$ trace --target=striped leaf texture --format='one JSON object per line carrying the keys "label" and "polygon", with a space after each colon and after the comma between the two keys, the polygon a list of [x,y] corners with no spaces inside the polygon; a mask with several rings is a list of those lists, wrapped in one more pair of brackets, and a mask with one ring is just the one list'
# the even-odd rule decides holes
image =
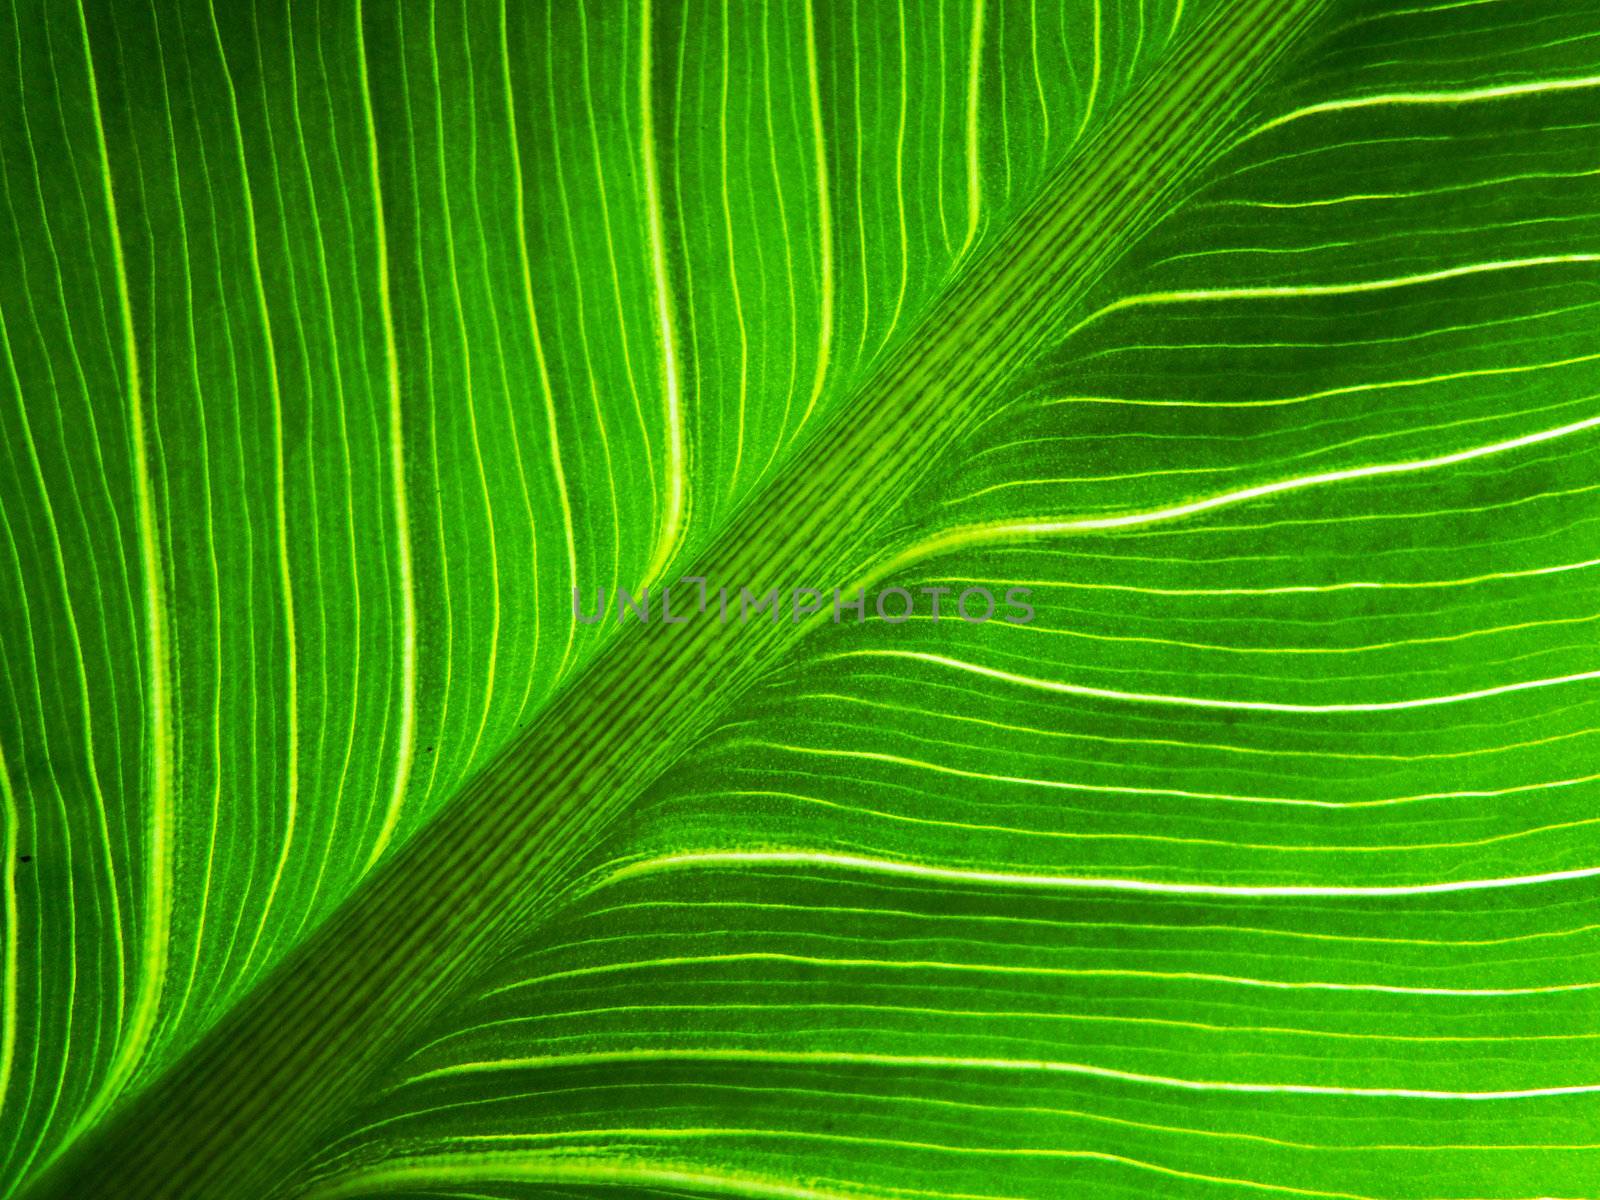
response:
{"label": "striped leaf texture", "polygon": [[1290,1197],[1347,1200],[1528,1200],[1600,1196],[1600,457],[1600,5],[1591,0],[6,0],[0,50],[0,1195],[37,1200],[510,1200],[617,1196],[829,1200]]}

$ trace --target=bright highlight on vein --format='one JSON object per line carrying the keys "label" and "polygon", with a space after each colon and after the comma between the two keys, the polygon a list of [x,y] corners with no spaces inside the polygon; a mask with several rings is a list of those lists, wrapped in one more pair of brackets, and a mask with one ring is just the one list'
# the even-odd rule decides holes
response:
{"label": "bright highlight on vein", "polygon": [[381,182],[381,168],[361,14],[360,0],[356,4],[356,43],[364,127],[367,135],[368,171],[374,207],[379,309],[384,333],[384,357],[388,407],[387,435],[389,447],[390,495],[395,516],[399,598],[401,602],[401,637],[400,726],[389,793],[380,827],[365,864],[368,870],[383,856],[399,823],[414,763],[416,733],[417,649],[417,618],[412,553],[397,344],[392,303],[387,231]]}
{"label": "bright highlight on vein", "polygon": [[[76,8],[100,169],[104,212],[112,249],[138,521],[138,540],[147,677],[147,816],[139,823],[145,834],[145,886],[143,931],[137,989],[126,1025],[116,1031],[114,1056],[88,1103],[81,1109],[74,1128],[88,1127],[114,1102],[136,1071],[155,1033],[170,952],[173,882],[171,877],[175,816],[173,686],[161,529],[156,507],[140,359],[118,209],[96,71],[82,0]],[[0,870],[10,871],[11,863],[0,863]],[[10,1097],[0,1094],[0,1105]]]}
{"label": "bright highlight on vein", "polygon": [[977,886],[990,885],[1069,890],[1093,890],[1218,897],[1325,897],[1329,898],[1396,897],[1499,890],[1574,881],[1600,876],[1600,866],[1530,875],[1394,885],[1245,885],[1163,881],[1134,878],[1053,875],[965,868],[823,851],[790,850],[728,851],[707,850],[650,858],[618,868],[603,879],[605,883],[666,869],[703,866],[769,865],[829,867]]}
{"label": "bright highlight on vein", "polygon": [[820,261],[818,271],[820,302],[817,355],[812,386],[805,409],[795,432],[803,428],[813,413],[822,393],[830,362],[835,320],[834,309],[836,281],[834,263],[834,234],[828,165],[828,155],[824,132],[815,28],[814,0],[804,0],[804,22],[806,76],[813,147]]}
{"label": "bright highlight on vein", "polygon": [[1457,693],[1388,701],[1312,704],[1146,693],[1099,688],[1027,676],[928,652],[893,650],[858,650],[839,653],[835,658],[886,658],[920,661],[1042,691],[1094,698],[1201,708],[1287,713],[1326,714],[1388,712],[1462,703],[1517,692],[1600,679],[1600,669],[1538,679],[1526,680]]}
{"label": "bright highlight on vein", "polygon": [[1600,425],[1600,417],[1593,417],[1498,442],[1427,458],[1326,471],[1224,492],[1196,500],[1147,511],[1108,516],[1050,520],[1001,522],[957,528],[904,551],[879,570],[887,575],[900,567],[938,553],[976,544],[1068,533],[1084,533],[1144,526],[1186,517],[1274,495],[1336,483],[1432,470],[1499,454],[1581,433]]}
{"label": "bright highlight on vein", "polygon": [[658,346],[660,350],[667,451],[665,505],[650,562],[642,577],[649,583],[661,575],[681,541],[687,503],[686,435],[683,423],[677,340],[667,262],[666,237],[657,159],[652,82],[652,0],[642,0],[638,90],[641,128],[641,148],[646,194],[646,211]]}
{"label": "bright highlight on vein", "polygon": [[964,258],[974,242],[980,223],[981,201],[981,181],[979,149],[980,85],[984,45],[985,0],[973,0],[966,109],[967,230],[957,258]]}
{"label": "bright highlight on vein", "polygon": [[1582,252],[1545,255],[1471,263],[1412,274],[1341,283],[1253,286],[1143,293],[1123,297],[1086,316],[1068,330],[1067,337],[1113,313],[1134,307],[1247,299],[1290,299],[1374,293],[1480,275],[1550,266],[1589,265],[1600,263],[1600,254]]}
{"label": "bright highlight on vein", "polygon": [[1519,1089],[1464,1091],[1430,1088],[1366,1087],[1188,1078],[1122,1070],[1083,1062],[997,1058],[967,1058],[932,1055],[896,1055],[850,1052],[723,1049],[708,1048],[684,1050],[664,1049],[560,1055],[463,1063],[433,1071],[419,1078],[435,1078],[492,1071],[545,1069],[643,1060],[738,1061],[826,1065],[865,1064],[949,1070],[1002,1071],[1071,1074],[1199,1092],[1327,1096],[1357,1099],[1396,1098],[1427,1100],[1472,1101],[1523,1100],[1600,1093],[1600,1082]]}
{"label": "bright highlight on vein", "polygon": [[1274,118],[1252,131],[1252,137],[1305,117],[1324,113],[1376,107],[1432,105],[1455,105],[1600,87],[1600,74],[1564,79],[1540,80],[1475,88],[1430,92],[1426,91],[1391,93],[1321,102],[1301,108]]}

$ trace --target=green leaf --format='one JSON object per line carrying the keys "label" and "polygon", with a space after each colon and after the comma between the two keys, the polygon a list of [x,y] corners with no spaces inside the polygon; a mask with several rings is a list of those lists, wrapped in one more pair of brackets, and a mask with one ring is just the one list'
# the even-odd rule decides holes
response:
{"label": "green leaf", "polygon": [[[1596,1171],[1595,681],[1600,183],[1592,148],[1600,83],[1600,8],[1584,2],[798,3],[16,3],[3,73],[0,472],[0,780],[5,856],[0,1192],[38,1197],[635,1195],[1523,1197],[1588,1194]],[[913,618],[661,622],[661,588],[689,576],[737,590],[907,588]],[[1029,589],[1033,621],[963,621],[951,608],[972,587]],[[574,598],[650,588],[657,621],[575,620]]]}

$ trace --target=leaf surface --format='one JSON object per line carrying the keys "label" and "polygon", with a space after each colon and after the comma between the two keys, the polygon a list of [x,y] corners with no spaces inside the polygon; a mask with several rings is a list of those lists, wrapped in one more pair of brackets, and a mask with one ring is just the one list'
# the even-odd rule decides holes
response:
{"label": "leaf surface", "polygon": [[[5,1179],[42,1195],[512,1195],[622,1189],[644,1194],[1033,1196],[1263,1192],[1356,1197],[1580,1195],[1592,1188],[1593,880],[1594,495],[1595,15],[1586,5],[1055,5],[233,6],[12,7],[5,149],[5,657],[0,716],[8,859],[5,984]],[[657,587],[686,573],[733,585],[949,587],[943,619],[677,628],[574,622],[571,589]],[[956,593],[973,586],[1032,588],[1033,623],[951,619]]]}

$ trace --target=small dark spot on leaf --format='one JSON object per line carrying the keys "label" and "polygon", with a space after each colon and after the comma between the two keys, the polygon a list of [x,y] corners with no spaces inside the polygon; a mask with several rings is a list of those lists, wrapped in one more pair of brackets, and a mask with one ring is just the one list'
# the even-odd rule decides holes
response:
{"label": "small dark spot on leaf", "polygon": [[23,854],[25,855],[20,855],[18,859],[19,863],[31,863],[33,856],[29,854]]}

